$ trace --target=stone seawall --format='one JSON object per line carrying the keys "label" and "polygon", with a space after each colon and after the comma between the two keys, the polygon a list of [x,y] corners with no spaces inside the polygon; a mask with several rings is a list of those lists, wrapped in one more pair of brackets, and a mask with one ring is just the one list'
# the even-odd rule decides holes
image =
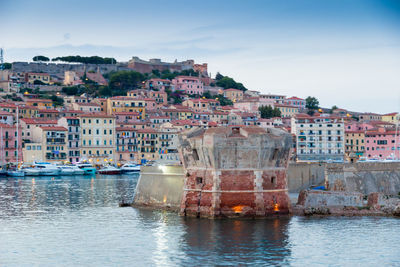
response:
{"label": "stone seawall", "polygon": [[143,166],[141,169],[141,175],[136,188],[133,204],[137,206],[148,206],[158,208],[167,208],[179,211],[183,192],[184,175],[182,166]]}
{"label": "stone seawall", "polygon": [[400,162],[361,162],[353,164],[327,164],[325,168],[325,178],[328,191],[329,190],[337,191],[358,192],[366,195],[367,194],[375,192],[379,192],[390,195],[397,195],[400,191]]}
{"label": "stone seawall", "polygon": [[294,163],[290,162],[288,167],[287,174],[288,189],[290,193],[298,193],[303,190],[310,188],[312,186],[317,186],[325,184],[325,164],[319,163]]}

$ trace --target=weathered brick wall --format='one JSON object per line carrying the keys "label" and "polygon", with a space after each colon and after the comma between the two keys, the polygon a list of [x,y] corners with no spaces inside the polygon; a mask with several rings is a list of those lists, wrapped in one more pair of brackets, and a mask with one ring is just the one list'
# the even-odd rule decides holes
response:
{"label": "weathered brick wall", "polygon": [[290,209],[287,191],[286,172],[291,140],[290,135],[282,131],[275,129],[268,131],[258,127],[245,127],[241,128],[229,127],[222,127],[206,130],[191,130],[179,136],[181,145],[180,152],[186,174],[184,184],[184,191],[181,204],[181,214],[191,216],[212,217],[229,216],[266,216],[274,214],[288,214]]}

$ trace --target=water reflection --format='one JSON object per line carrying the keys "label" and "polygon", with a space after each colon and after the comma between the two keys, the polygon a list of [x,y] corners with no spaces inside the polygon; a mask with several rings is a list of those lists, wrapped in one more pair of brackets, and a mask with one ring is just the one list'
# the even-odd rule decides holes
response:
{"label": "water reflection", "polygon": [[85,207],[102,206],[114,206],[123,200],[128,201],[132,200],[132,193],[137,183],[138,175],[128,176],[123,175],[110,177],[98,175],[99,176],[76,176],[38,177],[32,178],[28,177],[22,178],[2,178],[0,181],[0,211],[3,216],[24,216],[28,213],[46,213],[46,214],[62,212],[66,210],[78,210]]}
{"label": "water reflection", "polygon": [[294,265],[298,266],[317,265],[373,265],[377,266],[388,265],[400,266],[400,244],[397,239],[400,234],[400,220],[393,218],[305,218],[301,217],[249,220],[240,219],[232,220],[213,220],[181,217],[171,212],[131,208],[118,208],[118,202],[132,200],[138,176],[122,176],[64,177],[41,177],[18,179],[12,178],[0,179],[0,265],[11,266],[52,266],[56,265],[75,266],[158,266],[245,265]]}
{"label": "water reflection", "polygon": [[287,245],[287,234],[289,219],[285,218],[246,220],[242,219],[228,220],[213,220],[188,218],[183,220],[187,230],[184,237],[189,255],[193,253],[203,255],[206,264],[213,264],[217,260],[221,265],[234,264],[246,264],[250,261],[255,264],[278,264],[284,262],[286,257],[290,255],[290,250]]}

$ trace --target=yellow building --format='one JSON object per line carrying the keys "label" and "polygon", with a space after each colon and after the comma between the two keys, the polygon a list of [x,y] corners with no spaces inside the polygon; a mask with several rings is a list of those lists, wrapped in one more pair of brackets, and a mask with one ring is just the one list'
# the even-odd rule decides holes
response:
{"label": "yellow building", "polygon": [[19,109],[19,117],[22,118],[34,118],[38,117],[38,113],[39,109],[38,108],[33,106],[28,106],[29,105],[25,106],[20,106]]}
{"label": "yellow building", "polygon": [[43,157],[42,148],[43,150],[42,142],[38,143],[26,143],[24,148],[22,148],[24,163],[28,163],[31,164],[35,162],[40,162],[45,161]]}
{"label": "yellow building", "polygon": [[110,115],[115,113],[116,112],[137,112],[141,115],[141,119],[145,119],[145,114],[146,104],[144,99],[131,97],[120,96],[116,96],[107,99],[107,114]]}
{"label": "yellow building", "polygon": [[53,103],[52,100],[48,99],[30,99],[26,100],[26,105],[29,106],[33,106],[38,108],[39,109],[49,109],[53,107]]}
{"label": "yellow building", "polygon": [[30,84],[34,84],[34,81],[38,80],[39,81],[46,84],[50,84],[51,80],[50,75],[46,73],[28,73],[27,76],[27,82]]}
{"label": "yellow building", "polygon": [[138,156],[137,160],[140,162],[154,161],[158,159],[159,154],[158,152],[159,148],[158,139],[158,133],[156,130],[152,129],[139,129],[138,131],[137,129],[138,151]]}
{"label": "yellow building", "polygon": [[68,130],[66,128],[58,126],[42,126],[33,128],[33,143],[41,143],[41,160],[48,162],[56,162],[67,161],[68,147],[66,143],[67,133]]}
{"label": "yellow building", "polygon": [[346,131],[345,134],[345,152],[348,157],[350,153],[354,152],[357,156],[362,157],[365,151],[365,135],[364,131]]}
{"label": "yellow building", "polygon": [[299,113],[299,111],[298,107],[293,106],[289,105],[275,104],[274,106],[279,109],[281,113],[281,117],[285,118],[289,118],[294,116]]}
{"label": "yellow building", "polygon": [[382,119],[381,119],[382,121],[391,123],[396,124],[398,123],[400,118],[400,114],[398,113],[388,113],[390,114],[386,114],[382,115]]}
{"label": "yellow building", "polygon": [[115,162],[115,117],[111,115],[102,114],[101,112],[97,114],[83,114],[79,116],[81,129],[81,149],[80,154],[82,159],[87,159],[95,164],[102,164],[106,162]]}
{"label": "yellow building", "polygon": [[223,91],[223,96],[227,98],[234,102],[238,101],[243,99],[243,91],[241,90],[231,88]]}
{"label": "yellow building", "polygon": [[94,103],[96,103],[100,105],[100,108],[102,113],[106,113],[108,109],[107,106],[107,99],[105,98],[96,98],[91,101]]}

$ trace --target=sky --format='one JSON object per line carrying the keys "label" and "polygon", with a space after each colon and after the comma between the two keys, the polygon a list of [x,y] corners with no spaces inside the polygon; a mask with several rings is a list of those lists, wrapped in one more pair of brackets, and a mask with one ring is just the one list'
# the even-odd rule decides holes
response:
{"label": "sky", "polygon": [[338,106],[352,111],[385,113],[400,111],[400,1],[373,0],[259,0],[181,1],[169,0],[123,1],[41,0],[33,1],[11,0],[0,0],[0,47],[4,48],[6,62],[29,61],[36,55],[52,57],[70,55],[113,57],[120,61],[127,61],[134,55],[143,59],[160,58],[164,61],[194,59],[197,64],[207,62],[212,76],[219,72],[243,83],[248,89],[268,93],[302,97],[315,96],[323,107]]}

